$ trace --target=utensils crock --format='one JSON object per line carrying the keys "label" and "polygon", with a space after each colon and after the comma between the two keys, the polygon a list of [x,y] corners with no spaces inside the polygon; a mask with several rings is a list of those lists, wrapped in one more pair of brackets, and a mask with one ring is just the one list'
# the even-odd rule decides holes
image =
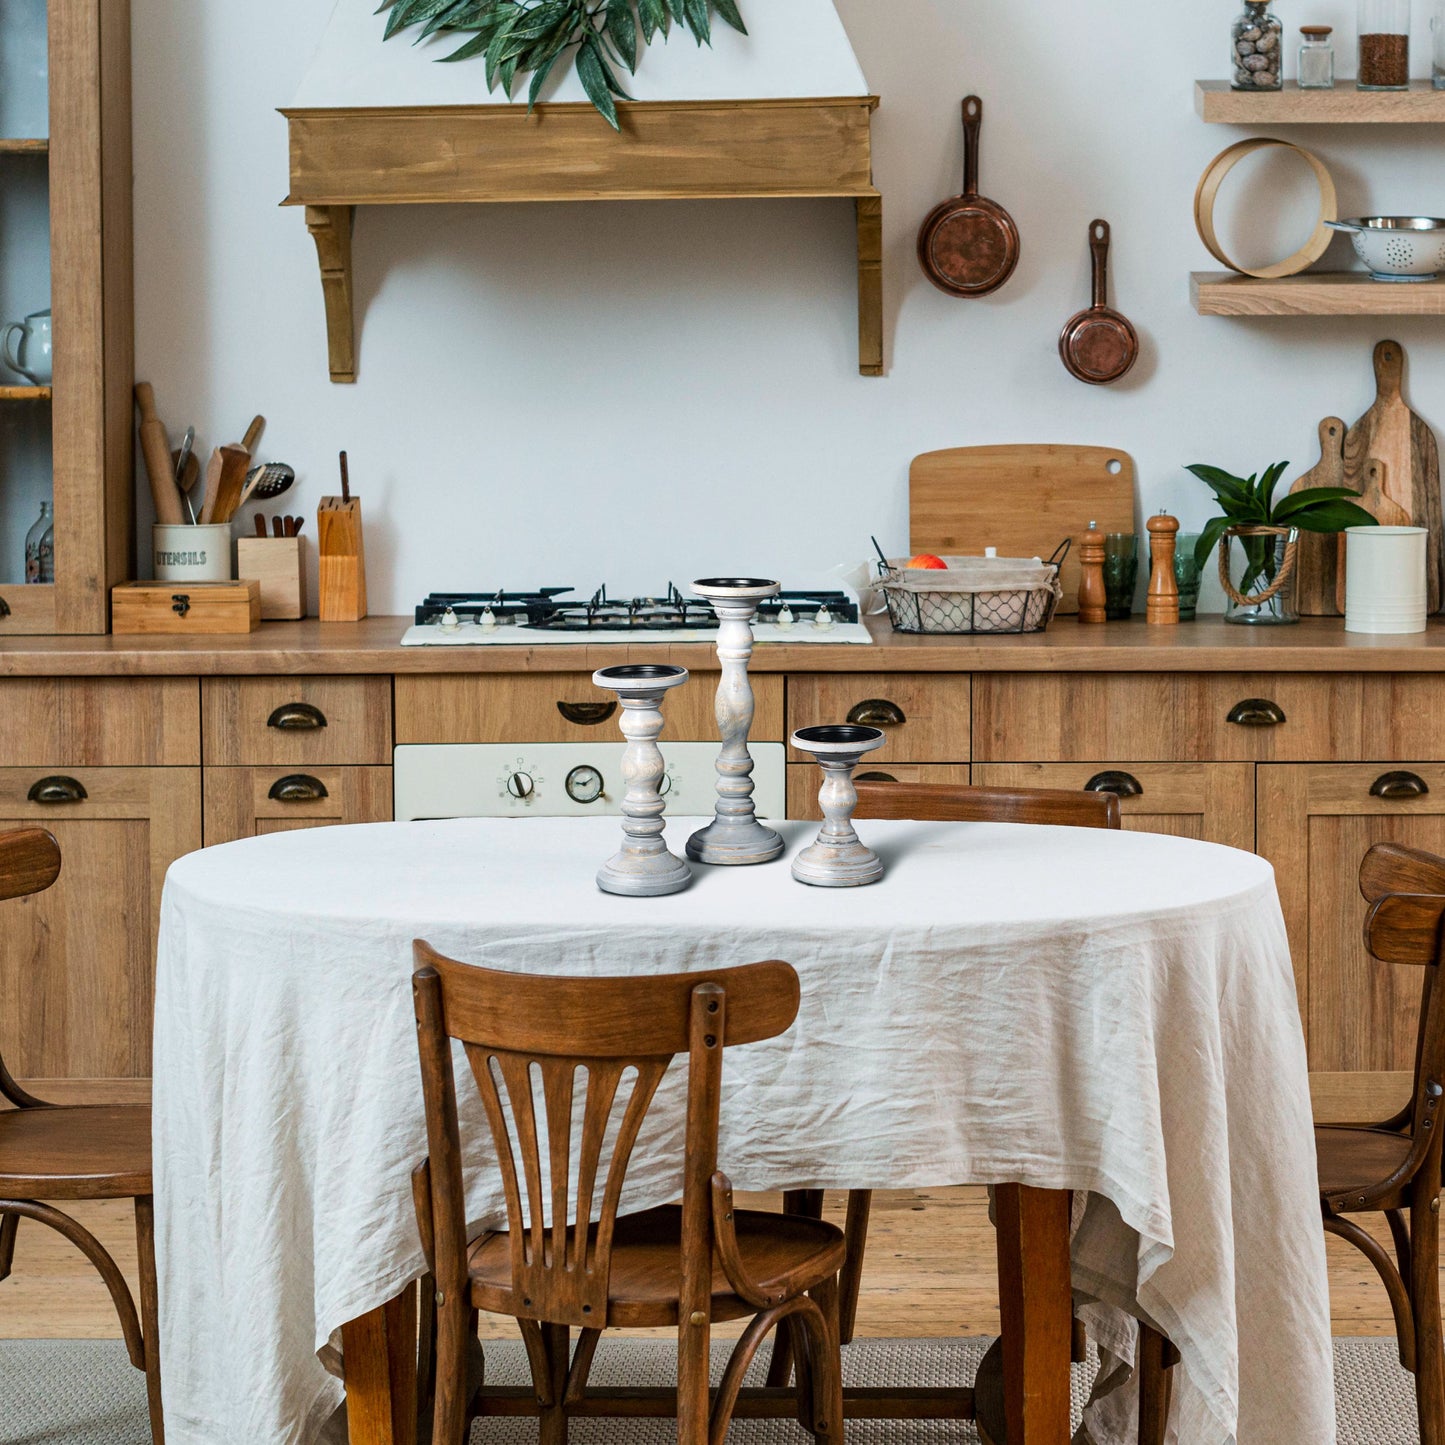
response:
{"label": "utensils crock", "polygon": [[232,580],[232,532],[229,524],[219,525],[157,524],[152,527],[153,549],[153,579],[162,582],[226,582]]}

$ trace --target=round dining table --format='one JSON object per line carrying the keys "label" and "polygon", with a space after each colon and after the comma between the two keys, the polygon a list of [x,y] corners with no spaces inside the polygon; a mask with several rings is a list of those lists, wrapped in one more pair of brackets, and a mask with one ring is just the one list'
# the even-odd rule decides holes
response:
{"label": "round dining table", "polygon": [[[1134,1320],[1145,1320],[1175,1345],[1174,1421],[1190,1445],[1314,1445],[1335,1438],[1330,1323],[1306,1061],[1290,955],[1270,864],[1250,854],[1188,839],[1140,833],[969,823],[860,822],[887,871],[873,887],[822,890],[794,882],[788,866],[818,825],[780,823],[787,848],[778,863],[748,868],[695,867],[688,891],[650,900],[601,894],[593,879],[620,837],[617,818],[413,822],[288,832],[210,848],[173,864],[163,892],[155,1019],[154,1130],[163,1387],[169,1445],[288,1445],[313,1439],[341,1402],[343,1385],[324,1365],[342,1345],[352,1445],[397,1445],[408,1438],[415,1365],[415,1282],[424,1272],[409,1178],[426,1149],[410,982],[415,938],[456,959],[519,972],[608,976],[708,969],[774,957],[790,961],[802,979],[799,1017],[785,1035],[727,1053],[719,1161],[740,1190],[911,1189],[983,1183],[996,1188],[1011,1445],[1062,1445],[1068,1438],[1069,1300],[1099,1346],[1102,1364],[1086,1426],[1096,1445],[1129,1438]],[[679,1193],[685,1066],[670,1069],[633,1158],[623,1207],[650,1207]],[[469,1218],[479,1227],[503,1221],[502,1187],[479,1099],[463,1094]],[[698,822],[676,818],[666,832],[676,853]]]}

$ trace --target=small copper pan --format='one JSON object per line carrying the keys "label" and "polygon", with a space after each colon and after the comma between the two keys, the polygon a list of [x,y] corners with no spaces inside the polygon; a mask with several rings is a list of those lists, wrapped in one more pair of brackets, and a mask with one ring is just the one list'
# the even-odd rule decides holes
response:
{"label": "small copper pan", "polygon": [[1128,319],[1108,306],[1108,263],[1111,233],[1109,223],[1097,219],[1090,225],[1090,243],[1093,260],[1093,305],[1075,316],[1064,326],[1059,345],[1061,358],[1068,371],[1080,381],[1095,385],[1105,385],[1118,381],[1133,367],[1139,355],[1139,341],[1135,329]]}
{"label": "small copper pan", "polygon": [[1006,283],[1017,267],[1020,251],[1019,233],[1011,215],[995,202],[978,195],[979,141],[983,108],[980,98],[970,95],[962,104],[965,139],[964,193],[937,206],[922,224],[917,249],[924,274],[941,290],[954,297],[971,298],[986,296]]}

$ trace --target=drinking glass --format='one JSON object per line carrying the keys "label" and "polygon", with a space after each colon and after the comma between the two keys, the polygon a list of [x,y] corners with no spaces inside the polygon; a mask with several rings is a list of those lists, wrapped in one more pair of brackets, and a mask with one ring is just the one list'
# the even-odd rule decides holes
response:
{"label": "drinking glass", "polygon": [[1132,615],[1138,572],[1138,539],[1136,534],[1110,533],[1105,536],[1104,576],[1106,597],[1106,615],[1109,620],[1124,620]]}
{"label": "drinking glass", "polygon": [[1199,540],[1199,534],[1181,533],[1178,537],[1174,565],[1175,576],[1179,592],[1179,613],[1181,621],[1194,620],[1196,616],[1198,598],[1201,586],[1202,571],[1195,559],[1195,549]]}

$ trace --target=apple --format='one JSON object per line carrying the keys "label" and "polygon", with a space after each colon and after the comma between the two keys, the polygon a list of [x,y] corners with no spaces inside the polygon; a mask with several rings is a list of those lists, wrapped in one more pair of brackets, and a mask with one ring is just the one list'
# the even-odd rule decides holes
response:
{"label": "apple", "polygon": [[936,555],[924,553],[913,557],[907,564],[907,569],[932,570],[947,570],[947,563]]}

